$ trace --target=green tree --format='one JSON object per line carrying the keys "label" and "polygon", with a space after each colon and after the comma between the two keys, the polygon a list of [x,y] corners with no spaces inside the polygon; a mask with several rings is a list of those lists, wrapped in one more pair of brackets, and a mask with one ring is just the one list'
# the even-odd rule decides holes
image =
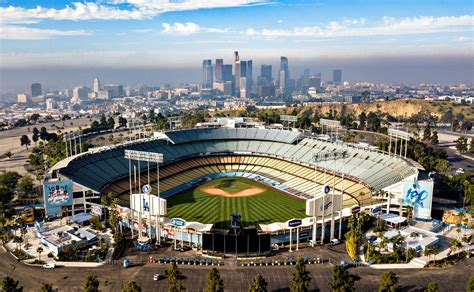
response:
{"label": "green tree", "polygon": [[18,189],[22,192],[26,194],[31,194],[33,190],[33,186],[34,186],[32,177],[30,175],[26,175],[22,177],[21,177],[18,182]]}
{"label": "green tree", "polygon": [[39,256],[39,260],[41,260],[41,253],[44,251],[42,247],[40,246],[39,246],[36,251],[37,252]]}
{"label": "green tree", "polygon": [[23,291],[23,289],[22,287],[18,287],[19,283],[20,282],[16,281],[12,278],[7,276],[8,277],[3,278],[3,279],[0,285],[1,291],[6,292],[19,292]]}
{"label": "green tree", "polygon": [[470,277],[467,284],[466,289],[467,292],[473,292],[474,290],[474,276],[470,276]]}
{"label": "green tree", "polygon": [[142,290],[141,288],[136,282],[132,281],[127,281],[124,286],[121,290],[121,292],[141,292]]}
{"label": "green tree", "polygon": [[14,236],[13,239],[13,241],[16,245],[16,250],[19,250],[20,248],[20,246],[23,241],[22,237],[18,236]]}
{"label": "green tree", "polygon": [[115,127],[115,121],[113,117],[109,117],[107,120],[107,124],[109,129],[114,129]]}
{"label": "green tree", "polygon": [[118,119],[118,122],[120,127],[125,127],[127,124],[127,120],[124,118],[120,116]]}
{"label": "green tree", "polygon": [[334,291],[343,292],[349,291],[353,291],[355,290],[354,285],[354,280],[347,270],[347,268],[340,265],[336,265],[333,269],[333,275],[332,279],[329,284],[330,288]]}
{"label": "green tree", "polygon": [[289,289],[293,292],[304,292],[309,291],[309,283],[311,279],[305,265],[303,260],[300,257],[297,261],[295,268],[292,274],[292,283]]}
{"label": "green tree", "polygon": [[114,233],[117,229],[118,224],[120,223],[121,219],[120,215],[117,210],[118,200],[117,198],[113,198],[111,202],[109,212],[109,223],[112,227],[114,231]]}
{"label": "green tree", "polygon": [[391,271],[390,271],[383,273],[381,276],[380,282],[378,290],[380,292],[395,292],[397,288],[398,278],[398,276],[394,273]]}
{"label": "green tree", "polygon": [[469,151],[471,154],[474,154],[474,138],[471,138],[470,142]]}
{"label": "green tree", "polygon": [[456,142],[455,148],[461,153],[467,152],[467,138],[463,137],[459,137],[455,142]]}
{"label": "green tree", "polygon": [[28,147],[31,143],[31,140],[29,139],[27,135],[22,135],[20,139],[21,146],[25,146],[28,151]]}
{"label": "green tree", "polygon": [[426,141],[430,140],[431,138],[431,127],[429,123],[425,128],[423,134],[423,140]]}
{"label": "green tree", "polygon": [[223,281],[218,270],[216,268],[212,268],[208,274],[208,284],[206,290],[208,292],[219,292],[224,291],[224,286]]}
{"label": "green tree", "polygon": [[86,292],[98,292],[99,290],[99,286],[100,284],[97,275],[91,275],[87,276],[83,285],[83,291]]}
{"label": "green tree", "polygon": [[430,283],[429,281],[427,288],[426,287],[425,292],[438,292],[439,290],[439,286],[437,282],[435,282],[431,281]]}
{"label": "green tree", "polygon": [[176,262],[171,262],[166,273],[168,277],[169,288],[169,292],[178,292],[183,291],[185,290],[181,282],[181,274],[179,270],[178,269]]}
{"label": "green tree", "polygon": [[40,287],[40,292],[51,292],[55,291],[52,284],[50,283],[42,283]]}
{"label": "green tree", "polygon": [[439,142],[438,134],[437,131],[433,131],[431,138],[431,144],[433,145],[437,145]]}
{"label": "green tree", "polygon": [[262,275],[258,274],[254,277],[254,278],[252,282],[250,284],[248,291],[251,292],[266,292],[267,290],[267,286],[268,284]]}

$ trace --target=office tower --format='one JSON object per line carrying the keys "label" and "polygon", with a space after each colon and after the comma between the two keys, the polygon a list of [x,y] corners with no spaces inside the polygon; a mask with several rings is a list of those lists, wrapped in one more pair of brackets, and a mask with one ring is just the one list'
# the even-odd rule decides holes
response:
{"label": "office tower", "polygon": [[289,72],[288,60],[286,57],[282,56],[280,62],[280,71],[279,75],[280,91],[282,94],[287,93],[288,89],[288,88]]}
{"label": "office tower", "polygon": [[333,83],[337,84],[341,84],[342,80],[342,70],[340,69],[334,69],[333,72]]}
{"label": "office tower", "polygon": [[248,96],[247,97],[248,92],[247,87],[247,77],[241,77],[240,80],[240,97],[243,98],[247,98]]}
{"label": "office tower", "polygon": [[[102,88],[104,89],[100,92],[103,94],[98,97],[104,99],[120,97],[124,96],[123,86],[121,85],[106,85]],[[106,90],[109,93],[105,94]],[[107,98],[104,97],[107,96]]]}
{"label": "office tower", "polygon": [[302,86],[307,86],[309,81],[310,74],[310,70],[311,69],[307,68],[304,70],[303,77],[303,82]]}
{"label": "office tower", "polygon": [[202,71],[203,77],[202,86],[205,88],[211,88],[213,83],[213,75],[212,60],[208,60],[204,59],[202,65]]}
{"label": "office tower", "polygon": [[308,86],[310,87],[314,87],[316,91],[317,92],[321,92],[321,73],[319,73],[314,75],[310,77],[309,76]]}
{"label": "office tower", "polygon": [[94,80],[93,87],[93,92],[95,93],[99,93],[101,91],[101,87],[100,83],[99,78],[95,78]]}
{"label": "office tower", "polygon": [[233,81],[232,74],[232,65],[230,64],[228,65],[223,65],[222,72],[222,80],[225,81]]}
{"label": "office tower", "polygon": [[247,70],[246,74],[247,82],[247,89],[248,87],[249,91],[253,84],[253,61],[251,60],[247,60]]}
{"label": "office tower", "polygon": [[215,63],[214,74],[214,80],[217,81],[223,81],[223,59],[216,59]]}
{"label": "office tower", "polygon": [[239,57],[238,51],[234,51],[233,62],[233,67],[232,74],[235,75],[236,75],[237,70],[236,69],[236,65],[239,60],[240,60]]}
{"label": "office tower", "polygon": [[84,86],[78,86],[73,89],[73,95],[71,99],[71,102],[78,102],[82,100],[84,100],[88,98],[88,94],[90,91],[90,89]]}
{"label": "office tower", "polygon": [[238,51],[234,51],[233,62],[233,67],[234,87],[234,93],[235,95],[239,95],[240,85],[241,70],[240,67],[240,60],[239,56]]}
{"label": "office tower", "polygon": [[30,99],[28,95],[26,94],[17,94],[17,103],[26,103],[30,102]]}
{"label": "office tower", "polygon": [[265,79],[269,82],[271,82],[272,78],[272,65],[261,65],[261,72],[260,76]]}
{"label": "office tower", "polygon": [[57,108],[57,104],[55,100],[50,98],[48,99],[46,99],[46,110],[52,110]]}
{"label": "office tower", "polygon": [[34,97],[42,95],[42,91],[41,84],[39,83],[35,83],[31,84],[31,97]]}

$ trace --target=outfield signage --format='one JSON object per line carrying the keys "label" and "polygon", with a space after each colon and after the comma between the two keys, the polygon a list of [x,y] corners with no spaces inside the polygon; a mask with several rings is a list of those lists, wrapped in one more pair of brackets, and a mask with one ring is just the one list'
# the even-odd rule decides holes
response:
{"label": "outfield signage", "polygon": [[302,224],[302,220],[298,219],[295,219],[288,221],[288,227],[297,227],[301,225]]}
{"label": "outfield signage", "polygon": [[184,227],[186,225],[186,221],[184,219],[178,218],[171,218],[170,222],[171,224],[172,225],[176,227]]}

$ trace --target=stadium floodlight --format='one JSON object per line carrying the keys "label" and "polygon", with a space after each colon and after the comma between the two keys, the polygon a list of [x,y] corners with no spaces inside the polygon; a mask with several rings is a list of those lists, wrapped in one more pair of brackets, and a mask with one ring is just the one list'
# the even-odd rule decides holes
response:
{"label": "stadium floodlight", "polygon": [[340,121],[327,119],[320,119],[319,122],[320,125],[323,126],[337,128],[341,127],[341,125]]}
{"label": "stadium floodlight", "polygon": [[[313,154],[314,170],[316,175],[316,166],[318,162],[325,162],[330,161],[334,161],[335,165],[338,159],[343,159],[347,156],[347,152],[344,150],[337,150],[333,151],[323,151]],[[330,235],[332,240],[334,233],[335,226],[334,209],[334,204],[331,204],[331,218]],[[321,215],[322,219],[321,245],[323,244],[325,236],[325,220],[326,216],[324,211]],[[316,241],[316,235],[317,223],[316,212],[313,212],[313,243],[317,242]],[[334,201],[334,195],[336,184],[336,166],[333,172],[333,183],[331,197],[331,202]],[[328,189],[326,178],[327,166],[324,169],[324,182],[323,189]],[[326,206],[326,197],[328,194],[328,192],[324,192],[322,199],[322,206]],[[340,224],[339,229],[342,225],[342,220],[340,220]],[[341,201],[343,196],[341,192]],[[317,200],[314,200],[315,205]],[[313,208],[316,210],[316,205]],[[316,191],[315,193],[315,199],[316,197]],[[341,209],[342,207],[342,201],[341,203]],[[344,175],[343,178],[344,181]]]}
{"label": "stadium floodlight", "polygon": [[170,125],[170,129],[173,129],[173,125],[176,126],[176,124],[181,123],[183,117],[181,116],[172,116],[167,118]]}
{"label": "stadium floodlight", "polygon": [[388,131],[388,135],[394,137],[400,138],[405,140],[409,140],[410,138],[410,134],[411,133],[407,132],[397,129],[389,128]]}
{"label": "stadium floodlight", "polygon": [[290,122],[296,122],[297,120],[297,116],[291,115],[281,115],[280,118],[280,120]]}
{"label": "stadium floodlight", "polygon": [[345,158],[347,155],[347,151],[343,150],[338,150],[334,151],[322,151],[314,154],[313,157],[313,161],[316,163],[322,161],[328,161],[335,160],[341,158]]}
{"label": "stadium floodlight", "polygon": [[162,163],[163,161],[163,154],[161,153],[132,150],[125,150],[124,153],[126,159],[128,159],[140,161],[151,162]]}
{"label": "stadium floodlight", "polygon": [[[81,130],[76,130],[78,131],[73,131],[69,133],[65,133],[63,136],[66,146],[66,151],[67,157],[72,156],[73,154],[73,150],[72,141],[74,141],[74,154],[77,154],[77,144],[76,140],[79,139],[79,153],[82,153],[82,143],[81,138],[83,135],[83,131]],[[69,148],[68,145],[68,141],[69,143]]]}
{"label": "stadium floodlight", "polygon": [[390,139],[389,146],[389,155],[391,155],[392,138],[395,138],[395,150],[394,152],[396,156],[397,152],[398,144],[398,139],[401,139],[400,144],[399,151],[399,155],[402,156],[403,146],[403,139],[405,142],[405,150],[404,157],[406,158],[407,154],[408,142],[410,139],[410,133],[398,129],[390,128],[388,130],[388,134]]}

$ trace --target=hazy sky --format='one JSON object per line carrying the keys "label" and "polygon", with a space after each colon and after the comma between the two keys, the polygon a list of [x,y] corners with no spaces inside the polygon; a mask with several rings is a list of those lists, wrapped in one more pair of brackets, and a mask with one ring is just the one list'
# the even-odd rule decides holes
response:
{"label": "hazy sky", "polygon": [[68,86],[92,80],[96,75],[111,82],[134,82],[141,80],[147,83],[159,84],[165,80],[197,82],[200,77],[199,69],[202,59],[223,57],[225,62],[230,62],[233,50],[238,50],[243,58],[252,58],[256,65],[263,63],[277,64],[280,55],[288,56],[293,75],[300,74],[299,68],[309,67],[314,72],[328,72],[332,68],[340,67],[345,71],[344,79],[395,82],[473,82],[474,9],[472,1],[457,0],[429,1],[404,0],[388,1],[372,0],[350,1],[346,0],[316,1],[296,0],[292,1],[240,0],[101,0],[85,2],[60,0],[50,1],[10,1],[0,0],[0,80],[2,89],[14,88],[35,80],[43,82],[45,87],[63,84]]}

